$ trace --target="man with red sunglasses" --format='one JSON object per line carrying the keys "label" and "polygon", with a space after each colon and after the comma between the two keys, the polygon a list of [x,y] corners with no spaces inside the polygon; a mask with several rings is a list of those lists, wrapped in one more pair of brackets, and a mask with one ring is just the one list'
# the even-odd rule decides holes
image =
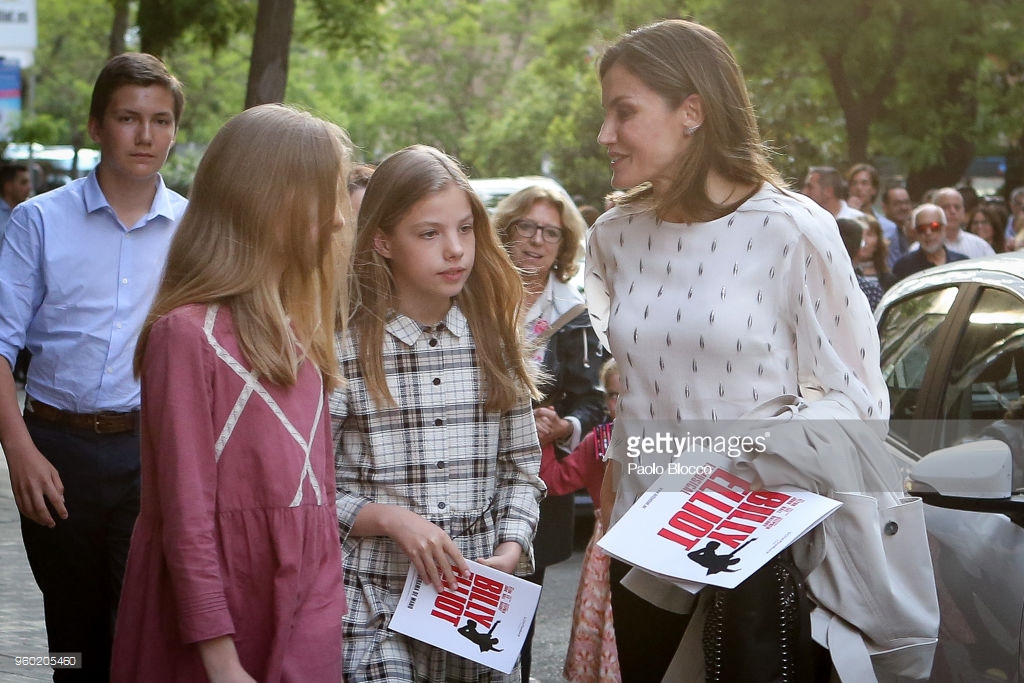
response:
{"label": "man with red sunglasses", "polygon": [[935,204],[925,203],[915,208],[911,215],[910,225],[918,240],[919,248],[908,252],[893,265],[892,271],[898,281],[912,274],[939,265],[954,261],[968,259],[966,255],[947,248],[945,242],[946,215],[942,208]]}

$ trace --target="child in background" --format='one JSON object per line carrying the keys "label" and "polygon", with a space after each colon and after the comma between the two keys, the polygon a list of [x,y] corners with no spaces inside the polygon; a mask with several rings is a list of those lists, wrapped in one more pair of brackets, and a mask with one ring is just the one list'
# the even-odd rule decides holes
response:
{"label": "child in background", "polygon": [[585,487],[593,500],[595,516],[594,530],[585,551],[575,602],[571,636],[563,672],[565,679],[574,683],[618,683],[620,678],[610,596],[609,558],[596,544],[605,532],[600,511],[602,503],[601,490],[605,469],[604,456],[609,443],[621,388],[619,371],[614,359],[609,359],[601,368],[601,385],[604,389],[609,420],[593,429],[570,455],[560,460],[552,452],[545,451],[541,465],[541,476],[551,495],[566,495]]}
{"label": "child in background", "polygon": [[349,143],[341,128],[282,105],[262,105],[237,115],[214,137],[196,173],[190,204],[171,246],[163,280],[138,342],[135,366],[142,379],[142,507],[131,543],[113,651],[113,681],[228,681],[293,682],[341,680],[341,619],[345,607],[336,524],[327,394],[339,381],[333,341],[342,292],[334,269],[346,260],[339,232],[349,211],[345,182]]}
{"label": "child in background", "polygon": [[370,681],[518,681],[518,668],[509,676],[386,629],[411,565],[439,590],[456,584],[455,572],[468,572],[467,558],[511,574],[526,575],[532,570],[532,542],[544,487],[538,476],[540,452],[531,406],[534,386],[519,336],[518,311],[524,293],[520,278],[490,226],[487,212],[455,161],[432,147],[412,146],[385,158],[370,178],[360,211],[353,257],[350,329],[339,342],[339,359],[347,384],[332,395],[331,410],[335,431],[339,523],[345,567],[345,590],[351,610],[344,620],[344,671],[347,683]]}

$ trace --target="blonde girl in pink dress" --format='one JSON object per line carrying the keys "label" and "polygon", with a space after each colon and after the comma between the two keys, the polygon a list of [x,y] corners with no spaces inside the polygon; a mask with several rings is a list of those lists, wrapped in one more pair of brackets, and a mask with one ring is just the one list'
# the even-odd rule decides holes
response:
{"label": "blonde girl in pink dress", "polygon": [[335,491],[327,392],[340,381],[333,343],[337,314],[346,297],[335,271],[346,258],[345,219],[350,211],[344,182],[350,143],[341,128],[282,105],[262,105],[238,114],[214,137],[197,171],[190,203],[171,246],[163,280],[138,342],[134,368],[141,374],[141,510],[131,542],[114,643],[112,680],[116,682],[230,682],[292,683],[341,680],[343,594],[341,555],[335,519]]}

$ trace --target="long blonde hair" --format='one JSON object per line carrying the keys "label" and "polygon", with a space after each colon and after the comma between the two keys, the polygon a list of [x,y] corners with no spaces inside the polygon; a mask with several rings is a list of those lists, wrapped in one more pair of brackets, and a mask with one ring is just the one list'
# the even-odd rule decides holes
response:
{"label": "long blonde hair", "polygon": [[308,113],[274,103],[251,108],[232,118],[213,138],[195,174],[188,207],[173,240],[160,288],[141,332],[135,356],[135,374],[140,372],[152,323],[175,308],[193,303],[218,303],[230,307],[241,351],[255,372],[280,385],[293,385],[304,358],[319,367],[329,388],[339,382],[334,340],[335,327],[346,295],[345,281],[335,272],[347,259],[351,230],[342,229],[350,210],[345,184],[351,143],[343,130]]}
{"label": "long blonde hair", "polygon": [[453,185],[464,191],[472,209],[475,244],[475,263],[465,285],[454,300],[466,317],[473,335],[486,394],[485,406],[489,410],[507,410],[525,395],[537,395],[524,352],[518,316],[523,297],[523,286],[519,275],[491,227],[487,211],[455,160],[429,146],[415,145],[393,153],[381,163],[370,178],[360,209],[353,253],[350,287],[350,325],[359,343],[359,363],[371,396],[380,405],[396,405],[386,382],[382,356],[385,322],[396,307],[394,283],[388,261],[374,250],[374,238],[380,233],[390,235],[415,204],[427,196]]}
{"label": "long blonde hair", "polygon": [[[690,221],[714,220],[733,211],[745,198],[723,207],[715,203],[707,194],[707,176],[713,170],[727,180],[741,184],[760,186],[764,181],[782,188],[784,184],[771,164],[761,139],[741,69],[728,46],[717,33],[699,24],[683,20],[667,20],[642,27],[624,35],[603,54],[599,63],[599,75],[602,79],[614,65],[622,66],[675,109],[691,94],[699,94],[703,103],[704,122],[694,133],[686,154],[677,161],[674,180],[655,208],[659,218],[682,209]],[[652,189],[649,183],[643,183],[614,200],[618,204],[627,204],[650,197]]]}

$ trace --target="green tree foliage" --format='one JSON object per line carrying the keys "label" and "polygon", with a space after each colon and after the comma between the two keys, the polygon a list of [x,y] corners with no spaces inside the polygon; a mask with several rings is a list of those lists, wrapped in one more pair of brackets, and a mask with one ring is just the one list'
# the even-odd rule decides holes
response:
{"label": "green tree foliage", "polygon": [[[910,173],[912,195],[928,186],[956,183],[975,153],[979,117],[984,111],[991,127],[1021,129],[1013,109],[991,97],[985,109],[979,108],[980,89],[984,87],[985,71],[992,58],[1011,59],[1022,50],[1019,28],[1024,20],[1024,4],[998,0],[830,0],[813,3],[795,3],[782,0],[704,0],[691,3],[699,18],[717,28],[733,46],[753,83],[766,128],[777,133],[776,142],[797,142],[803,150],[801,167],[822,161],[839,165],[885,156],[897,158]],[[834,135],[836,119],[843,126],[844,154],[837,154]]]}
{"label": "green tree foliage", "polygon": [[[550,173],[571,191],[596,203],[609,190],[607,156],[595,140],[603,117],[594,65],[605,45],[624,31],[663,17],[691,17],[719,31],[733,48],[745,71],[764,137],[777,151],[776,162],[788,178],[799,179],[809,164],[828,163],[841,167],[860,159],[873,160],[889,172],[909,172],[912,188],[955,182],[974,153],[999,154],[1011,149],[1009,175],[1024,183],[1024,61],[1024,3],[993,0],[823,0],[810,4],[776,0],[550,0],[295,0],[293,36],[287,53],[288,75],[286,101],[309,108],[349,129],[363,159],[376,160],[399,147],[418,142],[433,144],[459,157],[475,176]],[[242,108],[252,53],[257,0],[137,0],[138,18],[124,34],[128,50],[154,45],[186,85],[188,101],[178,144],[205,143],[227,118]],[[86,143],[85,115],[93,79],[106,57],[105,45],[121,0],[39,0],[40,47],[35,71],[37,111],[58,123],[64,141]]]}
{"label": "green tree foliage", "polygon": [[78,0],[74,2],[59,0],[37,0],[38,32],[38,43],[33,66],[25,79],[34,89],[32,96],[34,114],[48,118],[57,129],[60,143],[86,146],[89,142],[87,131],[87,116],[93,81],[108,56],[106,39],[114,16],[113,5],[107,0]]}
{"label": "green tree foliage", "polygon": [[216,49],[224,46],[239,32],[247,29],[251,31],[255,16],[256,4],[250,0],[138,0],[137,23],[141,40],[140,50],[163,57],[180,40],[187,34],[192,33],[204,43]]}

